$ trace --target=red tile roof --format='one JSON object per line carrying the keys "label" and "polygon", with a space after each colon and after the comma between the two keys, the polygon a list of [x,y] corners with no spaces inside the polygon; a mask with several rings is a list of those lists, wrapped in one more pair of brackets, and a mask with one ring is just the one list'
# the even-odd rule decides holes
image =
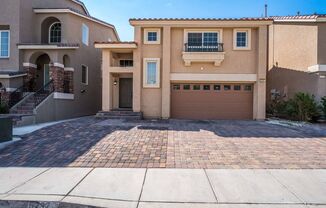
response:
{"label": "red tile roof", "polygon": [[95,42],[95,44],[136,44],[137,46],[137,43],[133,41],[108,41],[106,42]]}
{"label": "red tile roof", "polygon": [[326,14],[313,14],[311,15],[302,15],[286,16],[272,16],[271,18],[275,20],[305,20],[316,19],[322,17],[326,17]]}
{"label": "red tile roof", "polygon": [[242,18],[132,18],[128,20],[130,21],[269,21],[273,20],[272,18],[258,17],[246,17]]}

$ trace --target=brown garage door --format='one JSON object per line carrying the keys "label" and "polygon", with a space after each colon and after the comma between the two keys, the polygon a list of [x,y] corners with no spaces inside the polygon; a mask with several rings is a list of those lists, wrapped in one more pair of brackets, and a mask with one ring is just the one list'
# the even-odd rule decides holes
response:
{"label": "brown garage door", "polygon": [[253,86],[248,84],[172,84],[171,89],[171,117],[181,119],[253,119]]}

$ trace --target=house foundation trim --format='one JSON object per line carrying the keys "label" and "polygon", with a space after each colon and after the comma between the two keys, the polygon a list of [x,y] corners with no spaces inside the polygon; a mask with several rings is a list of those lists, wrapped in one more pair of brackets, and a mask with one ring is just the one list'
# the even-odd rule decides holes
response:
{"label": "house foundation trim", "polygon": [[54,99],[58,99],[69,100],[74,100],[74,94],[68,93],[63,93],[55,92],[54,95]]}
{"label": "house foundation trim", "polygon": [[37,68],[37,65],[30,63],[23,63],[23,67]]}

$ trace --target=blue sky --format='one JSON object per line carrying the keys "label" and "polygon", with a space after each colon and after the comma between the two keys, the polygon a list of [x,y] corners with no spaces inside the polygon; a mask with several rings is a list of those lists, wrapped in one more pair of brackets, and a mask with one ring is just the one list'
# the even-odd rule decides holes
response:
{"label": "blue sky", "polygon": [[259,17],[263,15],[264,11],[264,3],[268,4],[269,15],[295,15],[299,10],[301,14],[311,14],[313,13],[326,14],[326,0],[83,0],[92,16],[96,17],[115,25],[120,36],[121,40],[125,41],[129,40],[133,40],[133,29],[129,24],[129,18],[150,18],[148,17],[157,18],[198,18],[241,17]]}

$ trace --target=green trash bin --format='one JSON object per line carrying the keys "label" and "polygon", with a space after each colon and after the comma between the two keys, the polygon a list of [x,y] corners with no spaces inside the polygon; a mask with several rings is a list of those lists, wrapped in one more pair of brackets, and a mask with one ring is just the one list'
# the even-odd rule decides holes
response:
{"label": "green trash bin", "polygon": [[10,141],[12,140],[13,129],[12,118],[8,117],[0,117],[0,143]]}

